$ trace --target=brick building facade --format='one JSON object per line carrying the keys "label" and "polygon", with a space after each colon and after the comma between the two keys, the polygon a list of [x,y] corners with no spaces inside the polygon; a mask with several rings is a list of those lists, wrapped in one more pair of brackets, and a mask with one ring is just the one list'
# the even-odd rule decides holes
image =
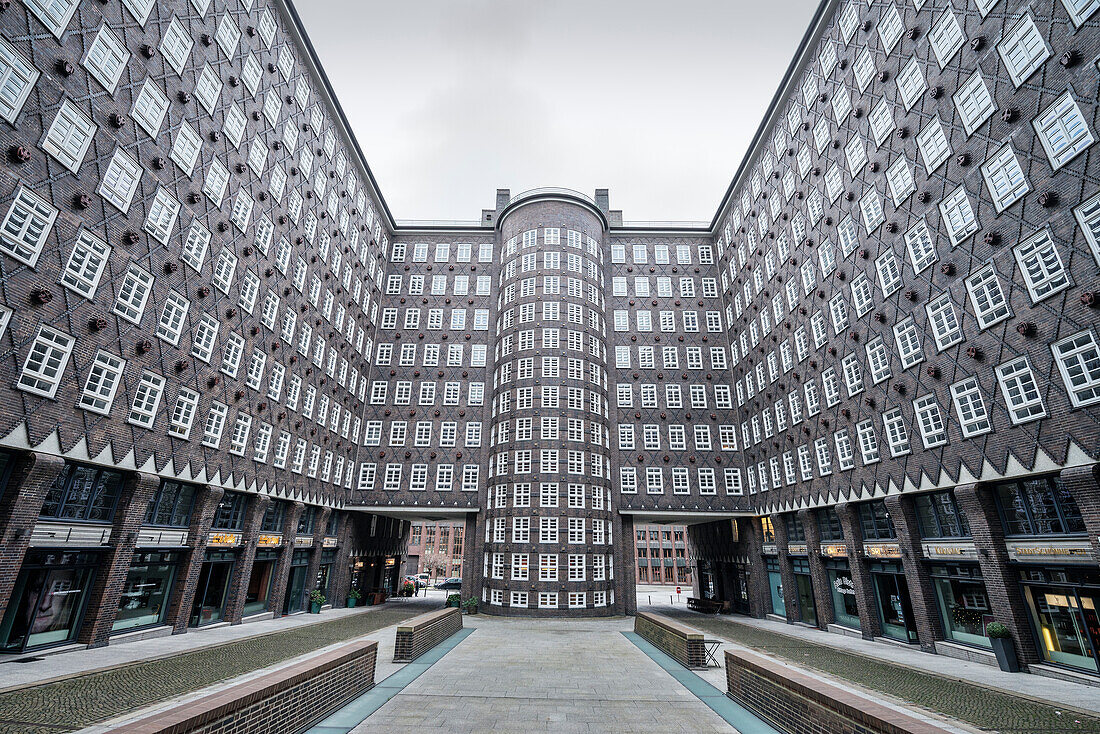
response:
{"label": "brick building facade", "polygon": [[701,594],[729,600],[735,609],[986,660],[988,621],[1008,623],[1023,658],[1040,669],[1097,672],[1100,401],[1100,204],[1096,161],[1098,21],[1096,0],[824,1],[710,227],[630,226],[603,191],[501,190],[476,223],[402,226],[390,214],[292,6],[284,0],[21,0],[0,16],[0,278],[0,401],[9,408],[0,418],[0,643],[12,651],[67,643],[104,644],[124,630],[172,629],[295,611],[316,586],[339,600],[350,586],[393,588],[413,520],[462,523],[464,592],[490,613],[579,617],[633,612],[637,524],[691,525],[693,576]]}
{"label": "brick building facade", "polygon": [[691,555],[688,543],[688,530],[686,526],[641,524],[634,527],[634,540],[636,563],[636,583],[641,584],[676,586],[686,590],[694,586],[693,567],[688,560]]}

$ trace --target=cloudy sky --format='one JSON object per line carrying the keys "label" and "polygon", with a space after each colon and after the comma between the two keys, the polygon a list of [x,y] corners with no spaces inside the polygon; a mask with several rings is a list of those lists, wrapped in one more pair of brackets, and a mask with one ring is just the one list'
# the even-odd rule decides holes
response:
{"label": "cloudy sky", "polygon": [[474,0],[299,0],[296,5],[395,218],[477,220],[482,208],[492,207],[496,188],[510,188],[513,193],[540,186],[564,186],[591,194],[596,187],[609,188],[612,208],[622,209],[625,220],[710,221],[812,16],[817,0]]}

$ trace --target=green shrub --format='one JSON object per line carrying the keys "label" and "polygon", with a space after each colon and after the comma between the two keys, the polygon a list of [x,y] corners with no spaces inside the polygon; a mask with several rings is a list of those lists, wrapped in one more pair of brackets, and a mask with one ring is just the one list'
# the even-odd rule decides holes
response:
{"label": "green shrub", "polygon": [[1007,626],[998,622],[991,622],[986,627],[986,636],[991,639],[1002,638],[1011,638],[1011,632]]}

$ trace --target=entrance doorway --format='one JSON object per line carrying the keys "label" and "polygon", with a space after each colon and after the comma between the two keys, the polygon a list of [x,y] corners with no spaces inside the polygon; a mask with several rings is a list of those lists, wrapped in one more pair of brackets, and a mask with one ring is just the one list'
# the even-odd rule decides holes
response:
{"label": "entrance doorway", "polygon": [[910,596],[904,575],[896,564],[876,564],[879,568],[872,571],[879,615],[884,636],[910,643],[918,642],[916,629],[913,620],[913,613]]}
{"label": "entrance doorway", "polygon": [[208,554],[201,570],[189,623],[192,628],[220,622],[223,618],[235,553],[213,552]]}

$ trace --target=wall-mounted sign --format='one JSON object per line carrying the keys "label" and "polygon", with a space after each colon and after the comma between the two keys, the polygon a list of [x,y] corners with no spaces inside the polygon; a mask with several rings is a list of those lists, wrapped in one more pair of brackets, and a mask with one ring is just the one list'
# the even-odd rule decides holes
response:
{"label": "wall-mounted sign", "polygon": [[854,595],[855,593],[853,579],[849,576],[837,576],[833,583],[835,590],[839,593],[846,595]]}
{"label": "wall-mounted sign", "polygon": [[338,543],[338,538],[334,536],[327,536],[323,539],[322,546],[324,548],[333,548],[337,547]]}
{"label": "wall-mounted sign", "polygon": [[900,545],[896,543],[875,543],[871,544],[865,543],[864,548],[865,555],[870,558],[901,558],[901,553]]}
{"label": "wall-mounted sign", "polygon": [[972,560],[978,557],[977,551],[973,543],[951,543],[940,542],[936,543],[923,543],[922,550],[925,557],[931,559],[956,560]]}
{"label": "wall-mounted sign", "polygon": [[257,547],[279,547],[282,543],[282,534],[262,534],[258,536],[257,543]]}
{"label": "wall-mounted sign", "polygon": [[1095,564],[1090,543],[1086,538],[1079,541],[1046,542],[1042,541],[1008,541],[1006,545],[1010,559],[1021,562],[1029,563],[1050,562]]}
{"label": "wall-mounted sign", "polygon": [[804,542],[799,544],[788,544],[787,550],[789,555],[801,555],[803,556],[808,555],[808,547]]}
{"label": "wall-mounted sign", "polygon": [[211,532],[207,538],[207,546],[228,547],[238,546],[241,542],[242,536],[240,533],[226,532]]}
{"label": "wall-mounted sign", "polygon": [[762,547],[762,551],[764,555],[778,555],[778,546],[774,543],[765,543]]}
{"label": "wall-mounted sign", "polygon": [[295,547],[300,548],[307,548],[313,546],[313,536],[296,536],[294,543]]}
{"label": "wall-mounted sign", "polygon": [[844,544],[833,543],[827,544],[822,543],[820,547],[821,555],[827,557],[847,557],[847,546]]}

